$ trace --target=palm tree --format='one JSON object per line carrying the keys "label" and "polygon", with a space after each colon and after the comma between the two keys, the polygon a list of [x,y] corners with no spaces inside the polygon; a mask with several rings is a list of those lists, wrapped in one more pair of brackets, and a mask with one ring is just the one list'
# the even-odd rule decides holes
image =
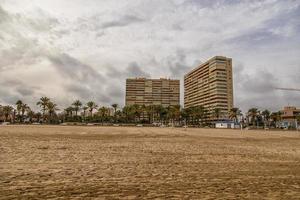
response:
{"label": "palm tree", "polygon": [[273,112],[270,116],[270,117],[274,123],[275,127],[277,127],[279,121],[281,121],[282,112],[280,111],[276,112]]}
{"label": "palm tree", "polygon": [[35,115],[35,113],[31,110],[29,110],[31,109],[27,110],[27,115],[29,118],[30,123],[34,122],[32,120]]}
{"label": "palm tree", "polygon": [[252,125],[256,125],[254,124],[257,123],[257,119],[259,112],[260,111],[256,108],[252,108],[248,110],[248,116],[252,118],[251,119]]}
{"label": "palm tree", "polygon": [[88,107],[87,106],[83,106],[82,110],[83,108],[83,117],[87,116],[86,115],[86,111],[88,110]]}
{"label": "palm tree", "polygon": [[81,109],[82,103],[81,101],[77,100],[72,103],[72,104],[74,107],[75,115],[77,116],[78,111]]}
{"label": "palm tree", "polygon": [[192,109],[190,108],[184,108],[181,112],[181,116],[184,120],[185,121],[185,125],[189,125],[187,124],[189,123],[192,116]]}
{"label": "palm tree", "polygon": [[102,123],[103,126],[104,119],[107,117],[108,113],[108,109],[106,107],[102,106],[103,107],[99,108],[99,111],[98,109]]}
{"label": "palm tree", "polygon": [[13,107],[8,105],[9,106],[5,106],[2,108],[4,116],[5,116],[5,122],[7,122],[8,118],[12,113],[13,109]]}
{"label": "palm tree", "polygon": [[219,108],[214,108],[213,113],[214,117],[218,120],[219,120],[221,113],[222,110]]}
{"label": "palm tree", "polygon": [[125,120],[127,123],[133,118],[134,114],[133,106],[129,105],[125,105],[127,106],[124,106],[122,111],[125,116]]}
{"label": "palm tree", "polygon": [[89,109],[90,115],[92,118],[93,114],[93,110],[96,109],[97,109],[98,105],[96,105],[96,103],[92,101],[88,101],[90,102],[86,102],[88,103],[86,104]]}
{"label": "palm tree", "polygon": [[300,116],[299,112],[296,116],[296,121],[297,119],[296,123],[297,121],[297,127],[295,128],[299,128],[300,126],[299,122],[300,124]]}
{"label": "palm tree", "polygon": [[234,120],[234,122],[237,122],[238,121],[238,117],[242,115],[241,110],[239,108],[235,107],[231,109],[229,114],[229,118]]}
{"label": "palm tree", "polygon": [[64,109],[64,110],[67,116],[67,117],[71,117],[72,119],[73,115],[74,108],[70,106]]}
{"label": "palm tree", "polygon": [[262,113],[261,113],[263,117],[264,121],[264,125],[266,125],[267,122],[268,126],[269,126],[270,115],[270,111],[266,109],[267,110],[262,111]]}
{"label": "palm tree", "polygon": [[37,117],[37,122],[40,123],[40,119],[42,115],[39,111],[38,113],[35,114],[36,119]]}
{"label": "palm tree", "polygon": [[158,112],[160,121],[161,121],[163,124],[166,119],[168,111],[167,110],[164,106],[161,105],[157,107]]}
{"label": "palm tree", "polygon": [[174,106],[169,106],[167,109],[168,113],[167,111],[168,118],[172,121],[171,122],[173,126],[175,121],[179,121],[180,117],[180,106],[178,105]]}
{"label": "palm tree", "polygon": [[114,111],[114,121],[116,124],[117,119],[116,118],[116,114],[118,106],[118,104],[112,104],[111,106],[113,107]]}
{"label": "palm tree", "polygon": [[16,109],[13,109],[12,116],[12,122],[15,123],[16,116],[17,114],[15,113],[17,113]]}
{"label": "palm tree", "polygon": [[145,107],[145,111],[147,115],[148,119],[148,122],[151,124],[153,120],[154,106],[153,105],[149,105]]}
{"label": "palm tree", "polygon": [[19,118],[19,122],[23,121],[21,119],[21,112],[23,104],[24,103],[20,100],[19,99],[16,103],[18,116],[17,117]]}
{"label": "palm tree", "polygon": [[140,121],[142,112],[141,106],[136,104],[135,104],[133,105],[132,106],[132,107],[134,115],[135,120],[135,122],[137,117],[139,122]]}
{"label": "palm tree", "polygon": [[49,117],[50,123],[51,121],[53,117],[53,116],[57,110],[59,110],[56,104],[52,102],[50,102],[47,104],[47,108],[49,115]]}
{"label": "palm tree", "polygon": [[3,115],[3,107],[4,106],[0,105],[0,119]]}
{"label": "palm tree", "polygon": [[26,104],[22,104],[21,109],[21,118],[23,123],[24,117],[24,115],[26,111],[30,110],[30,107]]}
{"label": "palm tree", "polygon": [[47,106],[50,101],[51,100],[47,97],[42,97],[41,96],[40,101],[36,102],[38,103],[36,104],[42,108],[42,111],[43,121],[45,121],[45,114]]}
{"label": "palm tree", "polygon": [[207,112],[204,108],[203,106],[196,106],[191,108],[192,112],[191,111],[193,123],[195,123],[196,120],[197,124],[198,126],[201,120],[201,124],[207,116]]}

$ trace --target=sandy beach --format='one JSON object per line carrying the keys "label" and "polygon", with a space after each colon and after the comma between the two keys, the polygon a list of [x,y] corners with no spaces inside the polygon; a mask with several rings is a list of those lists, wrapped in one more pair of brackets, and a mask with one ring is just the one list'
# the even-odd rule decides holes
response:
{"label": "sandy beach", "polygon": [[300,199],[300,133],[280,131],[245,131],[235,130],[160,128],[130,127],[92,127],[58,126],[0,126],[0,199],[155,199],[289,199]]}

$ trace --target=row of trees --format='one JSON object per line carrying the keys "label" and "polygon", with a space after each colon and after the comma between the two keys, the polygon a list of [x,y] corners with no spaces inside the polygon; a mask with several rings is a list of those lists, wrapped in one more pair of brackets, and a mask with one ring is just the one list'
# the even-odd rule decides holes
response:
{"label": "row of trees", "polygon": [[64,109],[59,109],[55,103],[47,97],[43,97],[36,103],[40,108],[40,112],[35,112],[25,103],[20,100],[18,100],[14,106],[8,105],[4,106],[0,106],[0,120],[15,123],[31,123],[35,122],[56,124],[54,123],[71,122],[102,123],[146,123],[150,124],[154,123],[165,124],[178,124],[182,125],[186,124],[191,125],[208,125],[213,120],[222,120],[224,115],[236,122],[240,122],[252,126],[269,126],[281,120],[281,112],[275,112],[271,113],[269,110],[260,111],[256,108],[251,108],[244,116],[239,108],[232,108],[229,113],[222,113],[222,109],[218,108],[208,110],[201,106],[197,106],[184,109],[179,106],[174,106],[164,107],[160,105],[151,105],[147,106],[143,105],[132,105],[121,108],[117,104],[113,104],[109,107],[99,106],[94,102],[90,101],[85,104],[78,100],[75,101],[69,106]]}

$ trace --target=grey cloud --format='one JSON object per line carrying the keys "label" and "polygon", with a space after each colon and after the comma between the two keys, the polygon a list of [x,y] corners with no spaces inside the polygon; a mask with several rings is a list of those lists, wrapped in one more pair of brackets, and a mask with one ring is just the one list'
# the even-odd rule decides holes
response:
{"label": "grey cloud", "polygon": [[[2,21],[2,25],[0,22],[0,46],[2,42],[5,48],[1,49],[0,54],[1,61],[0,62],[0,70],[14,68],[20,65],[30,66],[38,62],[39,59],[44,56],[44,52],[48,47],[42,45],[38,32],[43,32],[47,33],[47,36],[55,37],[56,33],[52,29],[59,23],[57,19],[51,17],[45,14],[43,10],[39,9],[36,11],[38,14],[38,18],[30,15],[19,14],[13,14],[5,11],[0,7],[0,20],[4,18],[9,20]],[[36,37],[30,37],[28,34],[29,32],[34,33]]]}
{"label": "grey cloud", "polygon": [[0,103],[5,104],[7,104],[14,105],[19,98],[20,100],[20,96],[17,95],[9,92],[5,92],[1,91],[1,87],[0,90]]}
{"label": "grey cloud", "polygon": [[70,84],[66,85],[66,91],[68,91],[69,93],[76,94],[74,95],[81,99],[85,99],[93,95],[93,91],[91,91],[91,89],[82,84],[78,83],[72,82],[72,84]]}
{"label": "grey cloud", "polygon": [[[124,96],[125,86],[124,88],[116,87],[111,87],[108,92],[108,95],[114,97],[118,99],[122,99]],[[122,81],[124,85],[125,85],[124,81]]]}
{"label": "grey cloud", "polygon": [[[184,51],[182,50],[177,50],[176,55],[174,56],[169,56],[167,59],[167,64],[171,73],[172,77],[177,78],[181,78],[195,66],[191,66],[191,65],[187,63],[186,59],[186,55]],[[199,62],[197,61],[193,62],[195,63]]]}
{"label": "grey cloud", "polygon": [[[59,24],[58,20],[54,18],[41,18],[39,19],[32,19],[28,20],[28,24],[36,31],[46,32],[49,31],[55,26]],[[59,32],[62,33],[64,32]]]}
{"label": "grey cloud", "polygon": [[96,38],[100,38],[104,36],[105,34],[103,31],[101,32],[96,33]]}
{"label": "grey cloud", "polygon": [[173,24],[172,27],[174,30],[179,31],[183,31],[184,30],[181,25],[177,24]]}
{"label": "grey cloud", "polygon": [[[70,94],[72,94],[72,96],[85,101],[95,100],[98,104],[98,101],[102,103],[111,103],[110,92],[103,92],[106,90],[102,89],[99,89],[94,87],[90,87],[90,84],[84,84],[72,82],[74,83],[66,85],[66,91]],[[113,91],[113,87],[111,86],[109,90],[109,91]]]}
{"label": "grey cloud", "polygon": [[131,24],[142,22],[145,20],[136,16],[130,15],[126,15],[120,18],[121,19],[106,22],[101,25],[101,28],[106,29],[106,28],[119,27],[127,26]]}
{"label": "grey cloud", "polygon": [[280,93],[273,88],[278,87],[279,82],[275,75],[267,71],[263,70],[257,70],[252,74],[248,74],[243,64],[239,63],[234,67],[234,94],[236,101],[235,106],[241,106],[243,111],[247,111],[250,107],[267,108],[273,110],[275,110],[283,106],[281,103],[285,101]]}
{"label": "grey cloud", "polygon": [[[38,10],[34,4],[26,6],[26,11],[19,9],[22,1],[15,1],[16,10],[22,10],[18,14],[14,14],[14,5],[3,8],[0,6],[0,78],[6,80],[4,69],[9,73],[13,72],[20,73],[23,66],[29,67],[36,76],[43,72],[53,68],[57,70],[56,76],[59,83],[53,83],[54,88],[62,93],[61,97],[56,97],[58,103],[67,101],[70,97],[84,100],[92,99],[100,103],[124,102],[125,78],[130,77],[142,76],[147,77],[164,75],[182,79],[185,73],[199,64],[198,58],[208,58],[218,54],[232,57],[234,61],[242,59],[246,67],[234,67],[235,78],[234,78],[236,105],[245,108],[255,105],[260,106],[268,106],[272,100],[272,107],[281,107],[290,100],[290,103],[298,102],[296,93],[292,93],[281,91],[271,91],[270,88],[279,84],[275,77],[279,75],[273,70],[279,66],[291,66],[289,60],[294,60],[293,66],[295,73],[282,71],[282,76],[284,84],[296,87],[299,82],[299,59],[297,58],[299,47],[290,43],[298,44],[300,39],[295,39],[299,34],[299,5],[297,1],[261,1],[251,2],[245,1],[205,0],[201,1],[194,0],[178,1],[150,1],[139,3],[126,2],[126,6],[109,7],[105,2],[100,9],[91,9],[91,13],[86,13],[79,3],[74,4],[74,13],[67,16],[54,11],[52,6],[45,7],[40,3],[42,10]],[[38,89],[29,88],[28,91],[20,91],[18,83],[12,81],[4,86],[4,82],[0,84],[0,101],[10,102],[22,97],[28,98],[39,95],[39,91],[49,92],[43,88],[51,88],[46,85]],[[267,66],[269,72],[255,71],[255,62]],[[116,67],[107,68],[102,61]],[[155,35],[145,40],[147,33]],[[103,58],[94,59],[95,55],[103,55]],[[35,68],[40,61],[42,69]],[[291,24],[292,32],[297,34],[288,34]],[[98,63],[93,66],[86,63],[95,63],[96,59]],[[46,13],[55,13],[56,18]],[[34,80],[23,80],[29,83]],[[117,56],[116,61],[110,59]],[[102,76],[102,68],[106,75]],[[132,60],[137,61],[126,65]],[[100,38],[104,33],[106,38]],[[269,52],[276,53],[268,56]],[[122,34],[118,28],[122,27]],[[124,55],[121,51],[128,51]],[[182,49],[176,52],[176,48]],[[29,87],[25,83],[24,88]],[[97,5],[102,4],[97,1]],[[74,20],[80,18],[84,20]]]}
{"label": "grey cloud", "polygon": [[250,77],[249,75],[248,77],[245,81],[244,79],[244,88],[246,92],[259,94],[261,95],[264,94],[272,93],[277,84],[276,77],[272,74],[268,72],[259,70],[252,76]]}
{"label": "grey cloud", "polygon": [[64,77],[68,77],[74,80],[79,81],[85,81],[90,80],[98,82],[104,81],[104,77],[92,68],[90,65],[83,63],[75,58],[65,53],[60,53],[58,54],[50,54],[47,56],[49,60],[58,71],[60,74],[61,72]]}
{"label": "grey cloud", "polygon": [[10,18],[8,14],[1,6],[0,4],[0,24],[4,22],[5,21],[11,20],[10,19]]}
{"label": "grey cloud", "polygon": [[97,99],[99,102],[104,104],[109,105],[112,103],[112,98],[106,94],[102,93]]}
{"label": "grey cloud", "polygon": [[107,76],[114,79],[118,79],[124,75],[124,72],[119,69],[114,68],[116,67],[110,66],[107,68],[107,71],[106,76]]}
{"label": "grey cloud", "polygon": [[23,96],[31,96],[35,93],[35,89],[26,88],[22,87],[18,87],[16,90],[17,92]]}
{"label": "grey cloud", "polygon": [[137,62],[131,62],[126,69],[127,75],[127,77],[150,77],[150,74],[146,72],[143,69],[142,71],[142,67],[137,64]]}
{"label": "grey cloud", "polygon": [[[0,63],[0,70],[4,67],[12,66],[21,61],[22,61],[23,64],[33,64],[38,57],[38,56],[35,55],[36,48],[38,48],[37,42],[34,40],[27,39],[20,36],[17,41],[14,42],[14,46],[10,48],[0,51],[1,62]],[[29,54],[26,56],[24,55]]]}
{"label": "grey cloud", "polygon": [[4,76],[0,85],[0,102],[14,105],[16,101],[20,99],[25,101],[30,104],[31,102],[32,104],[33,99],[32,99],[34,95],[36,90],[39,89],[38,87],[29,85],[25,82],[18,80],[7,79],[7,81]]}
{"label": "grey cloud", "polygon": [[75,97],[87,101],[91,99],[95,99],[97,101],[104,102],[108,102],[112,99],[104,92],[104,86],[110,84],[106,79],[91,66],[82,62],[71,56],[65,53],[53,55],[48,55],[48,58],[56,69],[64,78],[68,78],[69,83],[65,85],[67,93],[71,94]]}

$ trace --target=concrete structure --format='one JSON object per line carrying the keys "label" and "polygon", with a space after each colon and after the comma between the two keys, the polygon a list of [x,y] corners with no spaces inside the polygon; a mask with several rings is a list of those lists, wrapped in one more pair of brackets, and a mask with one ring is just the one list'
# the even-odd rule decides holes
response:
{"label": "concrete structure", "polygon": [[281,117],[282,121],[281,122],[281,126],[287,128],[297,128],[295,127],[299,126],[297,122],[297,117],[299,117],[300,115],[300,110],[293,106],[285,106],[281,112],[282,113]]}
{"label": "concrete structure", "polygon": [[179,105],[180,103],[180,80],[162,79],[164,78],[158,79],[135,78],[131,78],[126,80],[126,100],[125,105],[135,105],[133,104],[141,105],[161,105],[165,107]]}
{"label": "concrete structure", "polygon": [[300,109],[296,109],[298,108],[291,106],[287,106],[280,112],[282,112],[282,116],[281,116],[283,120],[292,120],[296,119],[296,117],[300,115]]}
{"label": "concrete structure", "polygon": [[224,129],[234,129],[235,127],[235,123],[233,122],[224,122],[220,121],[222,122],[216,122],[215,124],[215,128]]}
{"label": "concrete structure", "polygon": [[215,108],[220,108],[221,112],[221,116],[220,117],[224,119],[228,118],[229,113],[233,106],[233,89],[232,66],[232,59],[221,56],[215,56],[191,71],[184,76],[184,107],[187,108],[195,106],[202,106],[209,111],[211,120],[213,117],[212,113]]}

